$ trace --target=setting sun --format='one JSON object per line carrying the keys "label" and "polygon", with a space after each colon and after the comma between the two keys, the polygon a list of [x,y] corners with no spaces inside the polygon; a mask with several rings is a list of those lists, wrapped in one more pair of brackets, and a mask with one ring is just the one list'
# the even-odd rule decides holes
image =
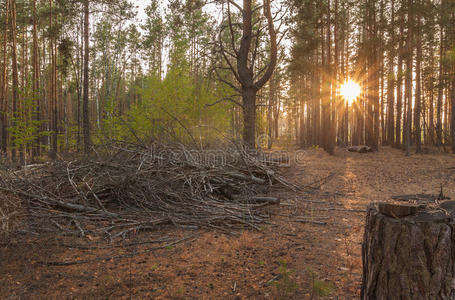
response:
{"label": "setting sun", "polygon": [[355,82],[351,80],[348,80],[342,85],[340,89],[340,93],[349,103],[350,105],[360,94],[360,90],[361,92],[360,86]]}

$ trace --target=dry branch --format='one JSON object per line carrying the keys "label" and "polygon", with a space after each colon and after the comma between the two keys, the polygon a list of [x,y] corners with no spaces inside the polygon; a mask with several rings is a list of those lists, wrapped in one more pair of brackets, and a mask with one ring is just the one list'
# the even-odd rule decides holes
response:
{"label": "dry branch", "polygon": [[[48,164],[35,165],[26,171],[6,170],[0,175],[0,190],[9,195],[15,195],[29,212],[21,230],[37,232],[59,232],[63,234],[71,234],[88,235],[99,234],[109,241],[138,231],[153,230],[165,224],[172,224],[179,227],[200,228],[213,228],[231,233],[242,228],[259,228],[258,224],[266,222],[267,215],[261,212],[261,207],[271,204],[279,204],[279,199],[267,196],[269,189],[276,186],[294,189],[298,188],[280,176],[277,168],[268,164],[256,153],[249,153],[239,146],[225,148],[224,151],[205,152],[199,149],[189,148],[181,144],[168,145],[157,143],[145,148],[143,142],[137,145],[117,142],[98,149],[96,158],[76,158],[56,161]],[[26,223],[31,228],[24,228]]]}

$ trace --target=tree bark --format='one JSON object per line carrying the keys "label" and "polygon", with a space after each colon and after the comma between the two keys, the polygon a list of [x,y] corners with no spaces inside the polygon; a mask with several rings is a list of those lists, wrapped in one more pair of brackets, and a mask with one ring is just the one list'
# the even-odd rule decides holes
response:
{"label": "tree bark", "polygon": [[455,206],[455,201],[448,201],[441,204],[439,208],[433,210],[412,205],[397,205],[381,203],[370,205],[367,211],[366,224],[362,248],[363,272],[361,294],[361,299],[367,300],[380,299],[455,299],[455,232],[454,228]]}
{"label": "tree bark", "polygon": [[[395,146],[400,149],[402,145],[402,130],[403,106],[403,95],[402,91],[403,83],[403,52],[404,44],[403,40],[404,32],[404,13],[405,12],[401,11],[400,22],[400,40],[398,54],[398,70],[396,86],[397,92],[397,99],[396,103],[397,109],[396,121],[395,134]],[[403,3],[401,7],[403,9]]]}
{"label": "tree bark", "polygon": [[326,49],[325,56],[323,50],[323,65],[326,75],[325,73],[323,77],[323,81],[322,106],[322,137],[324,150],[331,155],[335,154],[334,153],[334,147],[335,145],[333,135],[333,126],[331,116],[331,102],[333,101],[331,92],[333,71],[332,73],[331,41],[331,16],[330,1],[328,1],[327,6],[326,32],[325,30],[326,38],[325,37],[326,42]]}
{"label": "tree bark", "polygon": [[[12,83],[12,101],[13,119],[12,126],[15,127],[16,125],[16,118],[18,117],[17,113],[18,95],[18,77],[17,54],[16,31],[16,4],[15,0],[11,0],[10,7],[11,5],[11,27],[12,43],[11,47],[12,65],[12,74],[13,78]],[[16,158],[15,140],[13,138],[12,160],[14,161]]]}
{"label": "tree bark", "polygon": [[[57,135],[58,137],[57,128],[57,115],[56,108],[57,110],[56,91],[56,81],[57,83],[56,74],[56,64],[55,37],[51,35],[49,39],[50,63],[50,91],[49,112],[50,122],[52,130],[50,155],[52,159],[56,159],[57,151]],[[49,16],[49,26],[52,27],[53,25],[53,1],[49,0],[50,11]]]}
{"label": "tree bark", "polygon": [[394,112],[395,106],[395,97],[394,93],[395,83],[396,76],[395,75],[394,68],[395,42],[395,31],[394,27],[395,17],[394,1],[392,0],[391,3],[391,16],[390,41],[391,41],[388,55],[389,65],[388,77],[387,86],[387,114],[388,112],[387,121],[387,144],[393,147],[395,139],[395,133],[394,129],[395,125],[395,116]]}
{"label": "tree bark", "polygon": [[453,55],[451,63],[452,67],[451,82],[450,99],[451,105],[451,135],[452,151],[455,155],[455,10],[455,3],[452,2],[451,5],[452,9],[450,10],[452,11],[451,18],[451,40]]}
{"label": "tree bark", "polygon": [[407,107],[406,118],[405,145],[406,155],[409,156],[410,154],[411,140],[412,114],[412,83],[413,61],[413,0],[408,0],[408,23],[407,44],[406,65],[405,88],[405,92],[407,103]]}
{"label": "tree bark", "polygon": [[[442,108],[443,102],[442,104],[443,92],[443,62],[442,58],[444,54],[444,28],[442,20],[440,24],[440,39],[439,58],[440,56],[439,63],[439,71],[437,103],[437,111],[436,130],[437,146],[441,146],[443,141],[442,136]],[[444,14],[444,0],[441,0],[441,14]]]}
{"label": "tree bark", "polygon": [[[451,127],[452,147],[452,151],[455,155],[455,75],[454,75],[452,75],[451,94]],[[453,69],[454,74],[455,74],[455,63],[451,63],[453,64],[452,70]]]}
{"label": "tree bark", "polygon": [[38,122],[38,132],[32,152],[32,156],[35,157],[40,155],[40,138],[39,133],[41,128],[39,123],[41,119],[40,112],[40,103],[39,78],[40,70],[39,66],[38,47],[39,47],[38,42],[37,21],[36,0],[33,0],[32,7],[33,5],[33,60],[33,96],[35,105],[36,105],[34,114],[34,120]]}
{"label": "tree bark", "polygon": [[420,16],[417,16],[417,22],[416,26],[417,30],[417,35],[416,33],[417,38],[416,63],[416,69],[415,74],[416,78],[415,99],[415,106],[414,121],[415,135],[416,153],[421,153],[422,151],[421,144],[422,146],[421,133],[421,122],[422,102],[422,98],[421,73],[422,53],[421,24],[421,20]]}
{"label": "tree bark", "polygon": [[252,89],[247,89],[242,91],[243,107],[244,115],[243,113],[244,123],[244,128],[243,137],[245,145],[249,147],[254,147],[255,143],[256,129],[256,91]]}
{"label": "tree bark", "polygon": [[85,153],[89,153],[91,144],[90,131],[89,105],[89,43],[89,0],[85,0],[84,3],[84,65],[84,70],[83,75],[84,79],[83,84],[83,127],[84,145],[84,149]]}
{"label": "tree bark", "polygon": [[8,85],[7,76],[8,71],[7,62],[8,62],[7,55],[8,33],[9,6],[9,0],[7,0],[5,5],[4,32],[3,36],[2,53],[2,63],[0,87],[0,105],[1,113],[0,111],[1,125],[1,150],[6,156],[7,152],[7,145],[8,139],[7,132],[8,134],[7,128],[8,124],[7,119],[8,108],[7,101],[7,89]]}
{"label": "tree bark", "polygon": [[[435,90],[434,82],[432,77],[430,77],[431,83],[430,82],[429,101],[429,122],[428,126],[429,138],[429,143],[427,144],[434,144],[434,92],[434,88]],[[430,53],[431,51],[430,58],[431,56],[430,68],[430,72],[434,77],[434,69],[433,71],[434,65],[434,52],[432,47]]]}

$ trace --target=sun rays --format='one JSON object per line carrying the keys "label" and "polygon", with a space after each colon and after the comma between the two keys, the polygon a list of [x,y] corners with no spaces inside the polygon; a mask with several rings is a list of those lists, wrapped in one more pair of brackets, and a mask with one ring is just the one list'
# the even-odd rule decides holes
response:
{"label": "sun rays", "polygon": [[356,98],[360,95],[361,89],[359,85],[359,84],[350,79],[345,82],[345,83],[341,85],[340,90],[340,95],[342,96],[348,101],[349,105],[353,105],[352,104]]}

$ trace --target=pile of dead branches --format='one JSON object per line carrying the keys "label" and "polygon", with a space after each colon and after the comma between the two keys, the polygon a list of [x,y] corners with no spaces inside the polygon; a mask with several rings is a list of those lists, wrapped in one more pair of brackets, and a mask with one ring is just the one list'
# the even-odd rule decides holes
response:
{"label": "pile of dead branches", "polygon": [[62,159],[49,163],[29,166],[17,171],[3,170],[0,177],[0,190],[11,198],[15,197],[24,209],[22,230],[35,233],[46,232],[57,232],[65,234],[87,235],[102,234],[108,239],[125,236],[132,232],[155,229],[159,226],[165,224],[191,228],[212,228],[232,233],[240,228],[258,228],[258,224],[266,222],[268,215],[259,208],[272,203],[278,203],[278,199],[266,196],[270,189],[277,186],[295,189],[295,186],[285,181],[274,168],[256,153],[249,153],[240,147],[233,145],[217,151],[208,151],[197,149],[190,149],[181,144],[167,145],[156,143],[150,146],[116,143],[103,148],[92,158]]}

